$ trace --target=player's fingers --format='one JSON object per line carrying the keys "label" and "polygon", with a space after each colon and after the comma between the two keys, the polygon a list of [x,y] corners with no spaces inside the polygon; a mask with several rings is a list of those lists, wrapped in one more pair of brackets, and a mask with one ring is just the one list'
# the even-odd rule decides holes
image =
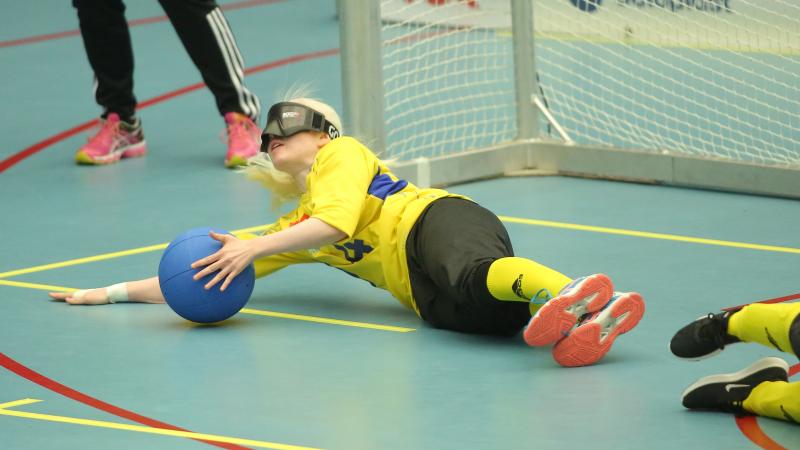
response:
{"label": "player's fingers", "polygon": [[223,242],[223,244],[232,236],[225,234],[218,233],[210,230],[209,234],[212,238],[218,241]]}
{"label": "player's fingers", "polygon": [[190,267],[193,269],[196,269],[200,267],[207,266],[210,262],[214,262],[211,259],[212,254],[211,256],[200,259],[193,262]]}
{"label": "player's fingers", "polygon": [[85,297],[89,290],[77,290],[66,295],[65,299],[64,299],[67,303],[72,304],[82,304],[86,303]]}
{"label": "player's fingers", "polygon": [[234,279],[237,276],[244,270],[247,265],[246,264],[242,265],[241,263],[233,263],[235,264],[229,268],[229,273],[220,289],[223,292],[227,287]]}
{"label": "player's fingers", "polygon": [[203,269],[196,273],[193,277],[194,280],[199,280],[203,278],[220,269],[220,261],[217,261],[205,266]]}
{"label": "player's fingers", "polygon": [[225,280],[220,288],[220,291],[225,291],[228,285],[232,282],[234,278],[238,275],[239,271],[238,270],[236,271],[232,271],[225,279]]}
{"label": "player's fingers", "polygon": [[227,270],[223,269],[218,272],[216,276],[205,285],[205,289],[210,289],[214,286],[220,281],[227,275]]}
{"label": "player's fingers", "polygon": [[47,294],[52,298],[59,301],[65,301],[65,300],[69,295],[68,293],[62,292],[51,292]]}
{"label": "player's fingers", "polygon": [[215,262],[219,259],[221,255],[219,251],[213,254],[195,261],[191,264],[191,268],[195,269],[200,267],[207,266]]}
{"label": "player's fingers", "polygon": [[84,295],[71,295],[65,299],[64,300],[71,305],[85,305],[89,304],[89,302]]}

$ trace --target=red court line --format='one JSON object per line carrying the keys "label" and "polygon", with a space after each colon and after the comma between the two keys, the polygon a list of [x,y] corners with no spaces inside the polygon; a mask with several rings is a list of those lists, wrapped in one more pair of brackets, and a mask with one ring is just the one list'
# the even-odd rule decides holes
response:
{"label": "red court line", "polygon": [[98,119],[94,119],[57,134],[37,143],[17,153],[4,160],[0,161],[0,173],[1,173],[17,163],[51,145],[68,138],[90,128],[98,123]]}
{"label": "red court line", "polygon": [[[755,416],[736,417],[736,423],[741,432],[754,443],[764,449],[769,450],[785,450],[787,449],[769,437],[761,428]],[[773,298],[737,306],[731,307],[723,308],[724,311],[736,311],[751,304],[768,304],[779,303],[800,298],[800,293],[786,296]],[[789,375],[791,377],[800,372],[800,364],[796,364],[790,368]]]}
{"label": "red court line", "polygon": [[[768,436],[763,430],[758,423],[756,416],[736,417],[736,423],[741,432],[754,443],[764,449],[769,450],[788,450]],[[789,368],[789,378],[800,372],[800,364],[796,364]]]}
{"label": "red court line", "polygon": [[723,311],[736,311],[744,307],[749,305],[758,303],[765,304],[779,303],[789,301],[789,300],[800,299],[800,293],[786,296],[780,297],[764,300],[754,302],[742,305],[723,308]]}
{"label": "red court line", "polygon": [[[755,416],[736,417],[736,423],[741,432],[754,443],[764,449],[769,450],[785,450],[787,449],[769,437],[761,428]],[[736,311],[751,304],[768,304],[779,303],[800,298],[800,293],[781,297],[772,298],[738,306],[723,308],[724,311]],[[789,376],[791,377],[800,372],[800,364],[796,364],[789,369]]]}
{"label": "red court line", "polygon": [[[98,120],[94,119],[54,135],[16,153],[0,162],[0,174],[16,164],[38,152],[52,145],[69,138],[88,129],[97,124]],[[276,68],[282,66],[313,59],[335,55],[339,53],[339,48],[334,48],[290,57],[252,67],[245,70],[245,74],[251,74]],[[142,109],[203,88],[205,84],[201,82],[178,89],[152,98],[139,103],[136,109]]]}
{"label": "red court line", "polygon": [[744,435],[752,442],[758,446],[766,450],[787,450],[787,449],[770,438],[759,426],[755,416],[736,417],[736,424]]}
{"label": "red court line", "polygon": [[[77,29],[60,32],[52,33],[5,41],[0,41],[0,48],[24,45],[39,42],[53,40],[80,35],[80,30]],[[224,11],[235,10],[268,4],[276,3],[287,0],[248,0],[219,6]],[[133,20],[128,22],[128,26],[131,27],[160,22],[168,20],[168,17],[163,15]]]}
{"label": "red court line", "polygon": [[[89,406],[125,419],[133,421],[151,427],[176,431],[190,431],[185,429],[149,418],[113,405],[75,390],[41,374],[23,365],[0,352],[0,365],[10,371],[43,387],[56,393]],[[235,450],[243,450],[248,448],[232,444],[196,439],[192,439],[200,442],[226,449]]]}

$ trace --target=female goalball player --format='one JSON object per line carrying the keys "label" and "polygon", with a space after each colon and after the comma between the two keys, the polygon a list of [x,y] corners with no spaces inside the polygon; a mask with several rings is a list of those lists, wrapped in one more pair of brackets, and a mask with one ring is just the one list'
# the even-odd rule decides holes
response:
{"label": "female goalball player", "polygon": [[[515,257],[506,229],[494,214],[465,197],[439,189],[421,189],[395,176],[369,149],[352,137],[343,136],[340,118],[330,105],[308,98],[297,98],[271,106],[262,136],[262,156],[252,160],[244,172],[272,190],[274,203],[297,197],[298,207],[280,218],[263,235],[238,237],[211,232],[212,237],[224,244],[218,252],[195,262],[196,280],[210,274],[216,274],[204,287],[225,289],[234,277],[253,262],[259,278],[295,263],[320,262],[336,267],[386,290],[434,327],[469,333],[514,335],[524,328],[523,338],[531,346],[553,345],[554,360],[565,366],[580,366],[595,363],[607,353],[617,336],[631,330],[641,319],[645,308],[641,295],[633,292],[616,293],[609,278],[601,273],[573,279],[529,259]],[[51,293],[51,297],[74,304],[100,304],[124,301],[164,303],[157,277],[102,288],[68,293]]]}

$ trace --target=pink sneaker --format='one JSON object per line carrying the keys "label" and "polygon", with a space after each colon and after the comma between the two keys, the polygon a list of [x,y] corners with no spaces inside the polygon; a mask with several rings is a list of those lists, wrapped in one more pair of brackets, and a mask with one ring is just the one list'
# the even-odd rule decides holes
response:
{"label": "pink sneaker", "polygon": [[228,148],[225,160],[225,166],[231,168],[239,166],[246,165],[248,159],[258,153],[260,148],[260,137],[261,131],[251,118],[245,115],[234,112],[229,112],[224,115],[225,122],[227,126],[228,144]]}
{"label": "pink sneaker", "polygon": [[523,337],[529,346],[542,346],[554,343],[567,336],[583,315],[600,310],[607,304],[614,292],[613,285],[610,279],[604,274],[597,274],[575,279],[561,290],[558,295],[545,303],[531,319],[524,331]]}
{"label": "pink sneaker", "polygon": [[111,112],[105,120],[101,119],[101,128],[75,155],[76,163],[81,164],[109,164],[117,162],[122,158],[140,157],[146,154],[146,144],[139,120],[136,124],[130,124],[121,121],[119,115]]}
{"label": "pink sneaker", "polygon": [[552,354],[555,360],[562,366],[573,367],[593,364],[603,358],[610,349],[616,337],[629,331],[637,325],[643,316],[645,309],[645,304],[640,294],[633,292],[626,293],[616,293],[603,309],[592,314],[586,314],[572,332],[553,347]]}

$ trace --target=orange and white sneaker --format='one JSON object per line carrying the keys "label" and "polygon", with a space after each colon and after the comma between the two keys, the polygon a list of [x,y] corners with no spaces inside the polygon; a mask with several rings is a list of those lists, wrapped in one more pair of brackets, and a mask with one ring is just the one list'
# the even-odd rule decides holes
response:
{"label": "orange and white sneaker", "polygon": [[261,131],[252,119],[246,115],[234,112],[229,112],[224,115],[227,132],[227,143],[228,147],[225,162],[226,167],[231,168],[246,165],[248,159],[258,154],[260,147],[260,139]]}
{"label": "orange and white sneaker", "polygon": [[552,351],[553,358],[562,366],[572,367],[590,365],[602,359],[608,352],[617,337],[633,329],[639,322],[643,316],[645,309],[645,305],[641,295],[635,292],[615,293],[602,310],[585,314],[568,336],[556,343]]}
{"label": "orange and white sneaker", "polygon": [[123,158],[128,158],[144,156],[147,151],[140,120],[137,120],[132,124],[121,121],[119,115],[111,112],[106,119],[101,119],[101,126],[99,131],[88,140],[87,144],[78,150],[75,156],[75,160],[79,164],[97,165],[114,163]]}
{"label": "orange and white sneaker", "polygon": [[591,313],[601,310],[610,300],[614,291],[613,285],[610,279],[604,274],[596,274],[575,279],[561,290],[558,295],[547,301],[534,315],[526,327],[523,334],[526,343],[531,346],[543,346],[555,343],[568,335],[582,317],[587,313]]}

